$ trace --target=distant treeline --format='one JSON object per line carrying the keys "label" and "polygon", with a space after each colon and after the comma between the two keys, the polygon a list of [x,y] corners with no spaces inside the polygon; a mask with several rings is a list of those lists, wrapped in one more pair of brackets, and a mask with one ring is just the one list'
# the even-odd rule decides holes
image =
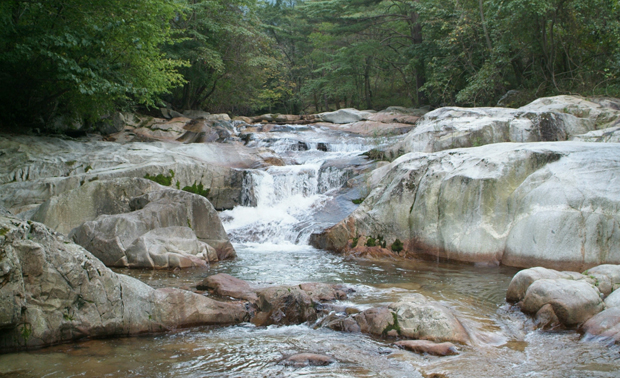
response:
{"label": "distant treeline", "polygon": [[494,105],[508,90],[519,90],[512,100],[515,106],[541,96],[571,93],[620,97],[620,6],[618,0],[305,0],[5,0],[0,1],[0,123],[5,127],[50,127],[56,122],[93,122],[115,110],[143,110],[167,106],[175,110],[196,109],[237,114],[318,112],[341,107],[376,109],[388,106]]}

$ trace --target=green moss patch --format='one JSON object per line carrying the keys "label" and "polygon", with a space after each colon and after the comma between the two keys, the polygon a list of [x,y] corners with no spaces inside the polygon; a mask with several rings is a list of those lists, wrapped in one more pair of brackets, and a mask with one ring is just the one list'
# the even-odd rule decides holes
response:
{"label": "green moss patch", "polygon": [[164,186],[171,186],[173,178],[174,178],[174,172],[171,168],[169,171],[170,175],[168,176],[164,176],[163,174],[159,174],[155,176],[150,176],[152,175],[146,174],[143,178],[148,179],[157,183]]}
{"label": "green moss patch", "polygon": [[198,183],[194,182],[195,183],[191,186],[186,186],[181,190],[188,192],[203,196],[203,197],[207,198],[210,192],[210,188],[205,189],[202,183]]}

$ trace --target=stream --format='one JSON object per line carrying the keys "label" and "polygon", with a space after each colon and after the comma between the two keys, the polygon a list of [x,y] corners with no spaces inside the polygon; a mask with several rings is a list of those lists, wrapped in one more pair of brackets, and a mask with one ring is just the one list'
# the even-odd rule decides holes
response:
{"label": "stream", "polygon": [[[342,283],[356,290],[341,304],[362,310],[382,304],[386,305],[412,293],[420,293],[453,309],[472,336],[472,346],[459,346],[459,355],[447,357],[420,355],[395,348],[390,340],[357,333],[345,333],[319,327],[314,324],[260,327],[248,324],[226,327],[198,327],[170,333],[117,339],[88,340],[28,352],[0,355],[0,377],[423,377],[620,377],[620,347],[582,340],[576,331],[545,332],[534,330],[531,320],[505,302],[506,288],[518,269],[503,266],[493,267],[437,261],[376,261],[352,259],[308,246],[309,235],[334,224],[356,208],[351,200],[366,196],[368,189],[354,183],[374,166],[360,154],[389,142],[391,138],[361,137],[312,126],[283,126],[266,133],[256,133],[249,146],[272,149],[282,157],[286,165],[248,172],[244,185],[244,205],[220,214],[238,255],[236,259],[213,264],[209,270],[158,271],[115,269],[118,273],[131,275],[154,287],[191,287],[210,274],[227,273],[258,287],[309,282]],[[279,364],[283,357],[304,352],[332,355],[338,362],[327,366],[292,367]]]}

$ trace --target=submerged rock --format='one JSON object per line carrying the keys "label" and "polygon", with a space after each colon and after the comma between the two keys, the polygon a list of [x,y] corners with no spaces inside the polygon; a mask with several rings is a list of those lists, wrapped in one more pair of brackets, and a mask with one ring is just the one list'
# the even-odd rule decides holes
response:
{"label": "submerged rock", "polygon": [[177,289],[154,289],[135,279],[112,272],[98,259],[83,248],[67,240],[44,225],[36,222],[25,222],[12,217],[0,216],[0,278],[4,283],[0,288],[0,352],[13,352],[22,348],[35,348],[90,337],[128,336],[142,333],[161,332],[180,327],[213,324],[234,324],[248,320],[249,314],[243,305],[218,302],[197,294]]}
{"label": "submerged rock", "polygon": [[436,343],[431,341],[425,340],[402,340],[404,341],[399,341],[393,344],[395,345],[413,352],[422,354],[425,353],[438,356],[444,356],[455,355],[459,353],[454,344],[448,342],[440,343]]}
{"label": "submerged rock", "polygon": [[296,354],[284,359],[281,363],[285,365],[293,366],[297,367],[310,366],[325,366],[334,363],[335,359],[330,356],[320,354],[308,353],[299,353],[301,354]]}
{"label": "submerged rock", "polygon": [[613,307],[599,313],[591,318],[581,327],[581,331],[586,334],[586,338],[597,337],[610,340],[616,343],[620,343],[620,307]]}
{"label": "submerged rock", "polygon": [[403,253],[410,256],[417,253],[430,254],[453,260],[489,263],[520,267],[540,266],[579,271],[604,263],[620,263],[620,185],[610,185],[620,177],[620,145],[564,142],[523,144],[505,143],[426,154],[410,153],[373,172],[367,181],[373,190],[360,206],[345,220],[310,239],[314,246],[347,253],[354,238],[381,235],[388,245],[399,238],[404,244]]}

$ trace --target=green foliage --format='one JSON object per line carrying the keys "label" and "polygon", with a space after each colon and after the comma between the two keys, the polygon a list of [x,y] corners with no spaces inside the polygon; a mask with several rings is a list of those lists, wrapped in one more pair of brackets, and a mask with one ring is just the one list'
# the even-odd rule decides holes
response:
{"label": "green foliage", "polygon": [[210,188],[204,189],[203,184],[194,182],[195,183],[191,186],[186,186],[181,190],[188,192],[203,196],[203,197],[207,198],[210,192]]}
{"label": "green foliage", "polygon": [[173,178],[174,178],[174,172],[171,168],[169,171],[170,175],[166,176],[162,174],[157,174],[156,176],[152,176],[148,174],[145,175],[144,178],[155,182],[161,185],[166,186],[171,186]]}
{"label": "green foliage", "polygon": [[98,121],[100,117],[120,107],[136,104],[155,105],[159,94],[182,82],[181,77],[175,70],[181,63],[163,57],[159,46],[169,41],[169,23],[178,8],[173,0],[94,0],[86,2],[77,0],[8,0],[0,3],[0,100],[0,110],[6,123],[53,129],[56,121],[75,125]]}
{"label": "green foliage", "polygon": [[391,245],[391,250],[398,253],[399,252],[403,250],[403,243],[398,239],[396,239]]}
{"label": "green foliage", "polygon": [[373,247],[377,245],[376,243],[376,239],[372,237],[368,237],[366,240],[366,241],[365,245],[369,247]]}
{"label": "green foliage", "polygon": [[351,248],[356,248],[357,245],[359,240],[359,237],[356,237],[352,239]]}
{"label": "green foliage", "polygon": [[357,205],[361,204],[365,199],[366,198],[360,198],[356,199],[353,199],[352,202],[353,203]]}
{"label": "green foliage", "polygon": [[393,319],[393,323],[388,325],[383,331],[382,334],[383,336],[387,336],[388,332],[393,331],[391,330],[396,330],[399,335],[401,334],[401,328],[399,324],[397,314],[393,312],[392,313]]}

